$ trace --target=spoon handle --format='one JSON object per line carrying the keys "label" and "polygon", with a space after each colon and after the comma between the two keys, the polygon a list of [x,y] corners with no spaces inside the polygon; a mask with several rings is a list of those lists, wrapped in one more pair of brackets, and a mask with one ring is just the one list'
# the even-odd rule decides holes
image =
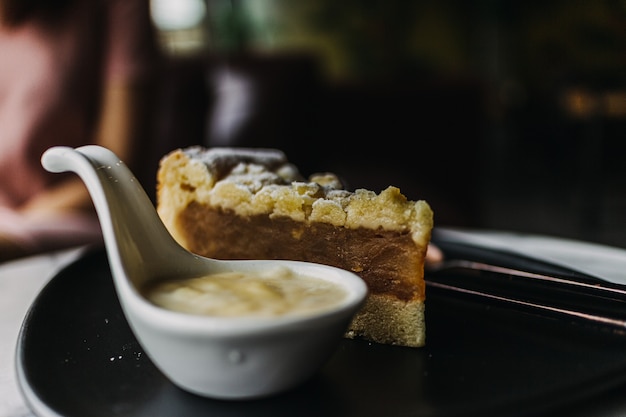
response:
{"label": "spoon handle", "polygon": [[[110,260],[113,264],[125,269],[128,276],[167,275],[173,273],[172,268],[180,269],[180,263],[170,262],[173,256],[179,258],[187,253],[173,238],[160,219],[151,200],[128,167],[112,152],[104,147],[89,145],[77,148],[61,147],[50,148],[43,154],[41,162],[45,169],[52,172],[62,172],[71,171],[79,175],[87,187],[97,212]],[[190,253],[189,259],[193,258]]]}

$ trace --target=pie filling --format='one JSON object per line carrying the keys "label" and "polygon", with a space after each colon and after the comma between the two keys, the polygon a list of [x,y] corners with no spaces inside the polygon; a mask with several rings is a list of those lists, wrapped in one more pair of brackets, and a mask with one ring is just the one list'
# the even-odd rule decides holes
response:
{"label": "pie filling", "polygon": [[364,228],[350,229],[319,222],[299,222],[287,217],[271,218],[267,215],[239,216],[231,211],[218,209],[196,202],[192,202],[178,214],[178,225],[189,250],[200,255],[220,259],[291,259],[326,264],[355,272],[367,283],[370,293],[392,297],[401,301],[423,301],[425,297],[425,287],[423,279],[423,263],[425,248],[420,248],[413,242],[409,231],[403,232],[368,229]]}

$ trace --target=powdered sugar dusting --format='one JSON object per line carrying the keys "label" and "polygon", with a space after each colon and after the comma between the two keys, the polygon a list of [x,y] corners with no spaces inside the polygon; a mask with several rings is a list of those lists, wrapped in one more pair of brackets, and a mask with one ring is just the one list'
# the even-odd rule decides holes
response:
{"label": "powdered sugar dusting", "polygon": [[[297,168],[288,162],[285,154],[281,151],[276,149],[254,148],[242,148],[222,147],[204,148],[199,146],[195,146],[184,149],[183,151],[191,160],[198,161],[206,165],[209,170],[218,180],[232,174],[236,168],[240,179],[246,179],[245,171],[247,166],[257,175],[262,171],[272,174],[271,179],[268,175],[263,181],[271,181],[267,183],[288,183],[295,180],[301,180],[302,177]],[[252,177],[251,173],[247,176]]]}

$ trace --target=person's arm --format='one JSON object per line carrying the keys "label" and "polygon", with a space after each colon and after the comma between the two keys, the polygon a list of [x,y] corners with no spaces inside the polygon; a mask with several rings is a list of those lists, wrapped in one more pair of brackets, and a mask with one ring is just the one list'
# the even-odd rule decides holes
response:
{"label": "person's arm", "polygon": [[[37,195],[17,211],[2,212],[0,222],[5,233],[0,233],[0,262],[6,261],[41,252],[96,241],[99,237],[99,228],[90,195],[81,179],[77,176],[68,174],[67,178]],[[138,166],[140,141],[138,138],[149,137],[149,123],[147,109],[150,95],[148,86],[118,84],[107,86],[105,91],[101,117],[95,143],[110,149],[132,168]]]}
{"label": "person's arm", "polygon": [[[92,142],[111,150],[134,171],[144,169],[142,149],[152,138],[152,110],[155,103],[154,95],[157,79],[154,75],[153,67],[158,61],[158,55],[155,55],[153,35],[146,0],[111,0],[111,21],[115,28],[110,42],[100,116]],[[67,174],[66,178],[38,194],[17,210],[0,217],[1,229],[7,232],[0,237],[0,262],[35,253],[94,241],[99,238],[99,229],[91,198],[82,180],[75,175]],[[121,22],[126,29],[122,31]]]}

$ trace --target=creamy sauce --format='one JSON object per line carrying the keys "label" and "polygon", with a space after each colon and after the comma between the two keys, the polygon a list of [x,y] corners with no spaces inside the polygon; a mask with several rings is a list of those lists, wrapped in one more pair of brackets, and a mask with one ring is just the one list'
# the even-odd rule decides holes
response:
{"label": "creamy sauce", "polygon": [[346,296],[345,291],[336,284],[317,278],[299,275],[284,266],[265,271],[245,272],[229,272],[209,275],[191,279],[163,281],[152,285],[144,289],[144,294],[152,303],[167,309],[190,314],[228,317],[239,316],[261,316],[304,315],[332,307],[340,303]]}

